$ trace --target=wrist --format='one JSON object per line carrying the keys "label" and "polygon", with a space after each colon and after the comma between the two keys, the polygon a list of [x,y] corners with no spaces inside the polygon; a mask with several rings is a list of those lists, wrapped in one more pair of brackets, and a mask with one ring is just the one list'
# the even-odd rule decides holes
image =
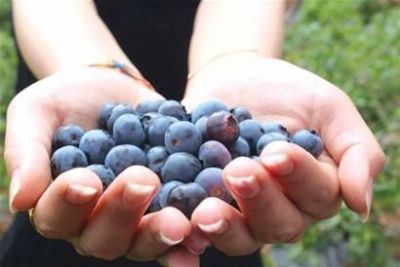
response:
{"label": "wrist", "polygon": [[258,48],[243,48],[245,49],[240,49],[222,52],[211,57],[201,65],[197,66],[197,68],[195,68],[191,69],[187,77],[188,82],[189,81],[197,75],[197,74],[210,67],[212,68],[213,65],[217,65],[221,61],[227,60],[232,62],[232,63],[238,59],[251,58],[257,58],[261,57],[263,58],[267,58],[267,56],[263,54],[263,52],[262,51],[257,49]]}

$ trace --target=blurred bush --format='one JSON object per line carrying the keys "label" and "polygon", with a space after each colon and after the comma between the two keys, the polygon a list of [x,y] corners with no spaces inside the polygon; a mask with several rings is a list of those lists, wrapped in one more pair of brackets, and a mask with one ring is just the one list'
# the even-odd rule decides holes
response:
{"label": "blurred bush", "polygon": [[[17,62],[14,43],[10,35],[11,27],[10,14],[9,10],[10,6],[10,1],[0,0],[0,139],[1,137],[0,148],[1,153],[0,160],[0,193],[2,188],[6,188],[8,184],[8,179],[4,165],[3,158],[3,145],[5,125],[5,114],[8,103],[12,95],[15,80],[16,60]],[[0,197],[0,209],[2,206],[1,195]]]}
{"label": "blurred bush", "polygon": [[334,266],[327,263],[329,247],[335,247],[344,254],[341,264],[348,266],[400,266],[397,258],[400,251],[400,182],[399,178],[400,170],[400,34],[400,7],[393,1],[354,0],[350,1],[311,1],[305,0],[296,23],[288,28],[285,49],[285,59],[325,78],[346,91],[353,100],[362,115],[377,137],[384,149],[388,159],[387,165],[382,175],[378,177],[374,192],[374,201],[369,222],[363,225],[356,215],[343,208],[339,215],[311,227],[301,242],[295,245],[284,245],[283,248],[298,266]]}

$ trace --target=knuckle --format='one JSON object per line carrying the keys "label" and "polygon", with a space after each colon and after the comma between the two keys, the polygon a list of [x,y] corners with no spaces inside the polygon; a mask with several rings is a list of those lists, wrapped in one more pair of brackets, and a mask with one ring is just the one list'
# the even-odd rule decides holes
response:
{"label": "knuckle", "polygon": [[286,227],[282,229],[277,231],[274,235],[274,237],[273,239],[278,242],[288,242],[288,243],[292,242],[302,235],[303,229],[302,225],[297,225],[299,226],[292,226]]}

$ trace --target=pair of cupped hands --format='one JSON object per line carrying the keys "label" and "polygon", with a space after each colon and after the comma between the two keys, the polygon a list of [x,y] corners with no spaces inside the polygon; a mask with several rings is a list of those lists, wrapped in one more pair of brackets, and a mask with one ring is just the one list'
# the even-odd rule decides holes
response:
{"label": "pair of cupped hands", "polygon": [[300,239],[303,232],[311,223],[336,215],[343,200],[349,208],[359,214],[362,220],[367,220],[372,199],[373,180],[383,168],[385,157],[378,143],[348,96],[337,87],[312,73],[281,60],[267,59],[253,54],[225,56],[199,70],[188,83],[183,103],[189,111],[199,103],[210,98],[218,98],[231,107],[240,105],[248,107],[257,121],[279,121],[291,131],[302,128],[314,129],[321,134],[326,149],[317,160],[304,150],[290,143],[273,142],[264,149],[258,162],[248,158],[237,158],[227,165],[222,173],[224,181],[239,206],[239,210],[216,198],[207,198],[198,206],[189,221],[178,209],[169,207],[157,212],[143,215],[160,187],[158,176],[143,166],[133,166],[121,173],[104,193],[100,179],[88,169],[79,168],[63,173],[53,182],[50,170],[50,156],[52,136],[56,128],[63,124],[76,123],[88,129],[96,128],[98,112],[104,103],[113,102],[136,104],[144,100],[162,98],[159,94],[146,88],[129,77],[112,70],[101,68],[85,68],[61,71],[41,80],[27,88],[13,99],[8,108],[5,153],[7,168],[12,178],[10,189],[10,206],[13,211],[34,210],[32,220],[37,231],[45,237],[63,239],[71,243],[79,253],[109,260],[122,256],[139,261],[159,260],[163,265],[192,267],[199,266],[199,256],[209,244],[229,255],[247,255],[267,243],[294,242]]}

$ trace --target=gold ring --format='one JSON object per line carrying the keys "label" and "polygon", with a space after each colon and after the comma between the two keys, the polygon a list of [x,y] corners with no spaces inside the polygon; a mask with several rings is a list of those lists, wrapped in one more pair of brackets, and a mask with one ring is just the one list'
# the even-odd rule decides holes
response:
{"label": "gold ring", "polygon": [[35,225],[34,222],[33,218],[34,214],[35,208],[32,208],[28,210],[28,212],[29,220],[34,229],[37,230]]}
{"label": "gold ring", "polygon": [[34,216],[35,208],[32,208],[28,210],[28,214],[29,220],[34,230],[42,236],[46,238],[51,238],[51,237],[46,235],[37,228],[34,222]]}
{"label": "gold ring", "polygon": [[75,236],[68,239],[68,240],[72,245],[77,253],[82,256],[90,256],[90,254],[83,250],[81,246],[79,237]]}

